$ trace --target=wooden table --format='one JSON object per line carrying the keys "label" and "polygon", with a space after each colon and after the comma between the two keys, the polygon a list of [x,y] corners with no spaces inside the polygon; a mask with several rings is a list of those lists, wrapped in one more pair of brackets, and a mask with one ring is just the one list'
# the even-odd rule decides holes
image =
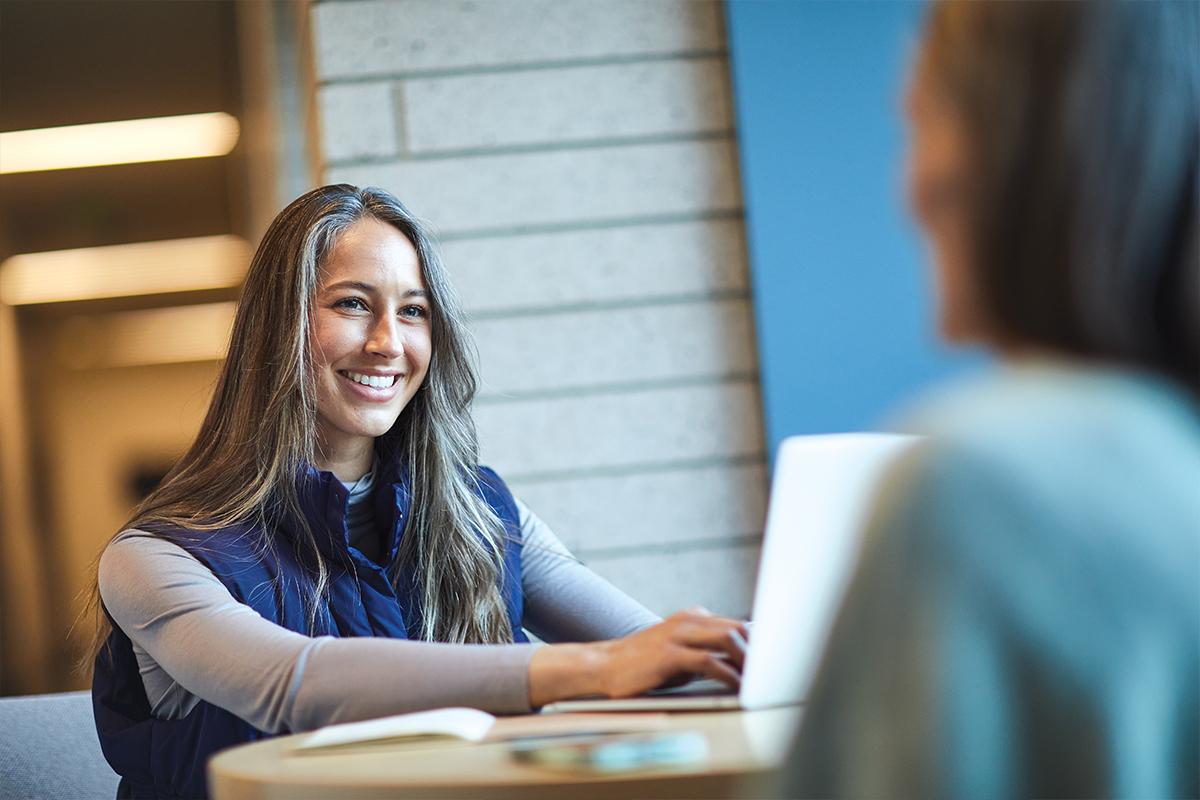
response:
{"label": "wooden table", "polygon": [[[531,722],[529,717],[499,718],[486,743],[473,744],[456,741],[377,743],[350,750],[300,754],[293,751],[305,734],[275,738],[234,748],[214,756],[208,767],[210,796],[215,800],[352,800],[362,798],[498,798],[590,800],[594,798],[723,798],[760,796],[781,762],[800,715],[799,706],[748,712],[733,711],[627,715],[631,726],[674,731],[699,731],[707,738],[709,755],[704,763],[686,767],[658,768],[614,775],[584,774],[514,763],[503,740],[507,731],[518,733]],[[555,726],[569,726],[572,720],[578,721],[578,730],[588,730],[589,714],[556,714]]]}

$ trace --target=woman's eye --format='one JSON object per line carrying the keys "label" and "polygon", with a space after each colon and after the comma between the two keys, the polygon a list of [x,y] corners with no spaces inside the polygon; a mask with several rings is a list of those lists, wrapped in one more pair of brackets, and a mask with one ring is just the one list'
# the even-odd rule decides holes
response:
{"label": "woman's eye", "polygon": [[355,310],[368,310],[366,305],[360,298],[350,297],[338,301],[334,305],[335,308]]}
{"label": "woman's eye", "polygon": [[402,315],[414,318],[424,318],[429,314],[425,307],[418,305],[410,305],[403,308],[402,311]]}

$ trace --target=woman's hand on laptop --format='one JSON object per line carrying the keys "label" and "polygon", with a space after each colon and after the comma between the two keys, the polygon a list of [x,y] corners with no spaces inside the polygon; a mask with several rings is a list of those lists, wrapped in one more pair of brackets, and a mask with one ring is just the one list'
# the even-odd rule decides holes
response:
{"label": "woman's hand on laptop", "polygon": [[703,609],[697,608],[675,613],[660,623],[620,639],[582,644],[545,645],[534,652],[529,669],[530,705],[536,708],[558,700],[584,696],[631,697],[664,685],[683,682],[694,675],[714,678],[736,688],[739,684],[748,633],[745,622],[716,616]]}

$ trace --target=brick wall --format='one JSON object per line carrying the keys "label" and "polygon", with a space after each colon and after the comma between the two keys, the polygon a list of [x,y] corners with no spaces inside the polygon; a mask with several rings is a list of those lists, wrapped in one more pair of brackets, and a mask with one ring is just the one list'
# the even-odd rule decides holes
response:
{"label": "brick wall", "polygon": [[323,180],[387,187],[439,231],[448,268],[468,307],[480,351],[483,388],[476,410],[484,457],[585,562],[661,614],[697,602],[730,615],[749,612],[766,491],[761,412],[721,5],[689,0],[479,0],[356,0],[316,3],[311,7]]}

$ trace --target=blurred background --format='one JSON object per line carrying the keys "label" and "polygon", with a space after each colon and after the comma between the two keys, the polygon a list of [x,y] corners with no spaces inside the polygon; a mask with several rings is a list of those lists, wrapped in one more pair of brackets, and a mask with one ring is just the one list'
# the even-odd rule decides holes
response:
{"label": "blurred background", "polygon": [[391,189],[439,233],[449,270],[468,307],[480,354],[483,388],[476,410],[484,457],[585,562],[660,613],[699,603],[731,616],[749,614],[772,450],[783,435],[886,427],[887,410],[916,385],[965,366],[935,349],[919,255],[901,206],[899,93],[921,13],[920,3],[711,2],[707,0],[409,0],[0,2],[0,693],[8,695],[82,687],[70,669],[91,621],[75,623],[99,553],[137,500],[159,480],[198,429],[226,343],[240,280],[266,223],[289,201],[313,185],[342,181]]}

